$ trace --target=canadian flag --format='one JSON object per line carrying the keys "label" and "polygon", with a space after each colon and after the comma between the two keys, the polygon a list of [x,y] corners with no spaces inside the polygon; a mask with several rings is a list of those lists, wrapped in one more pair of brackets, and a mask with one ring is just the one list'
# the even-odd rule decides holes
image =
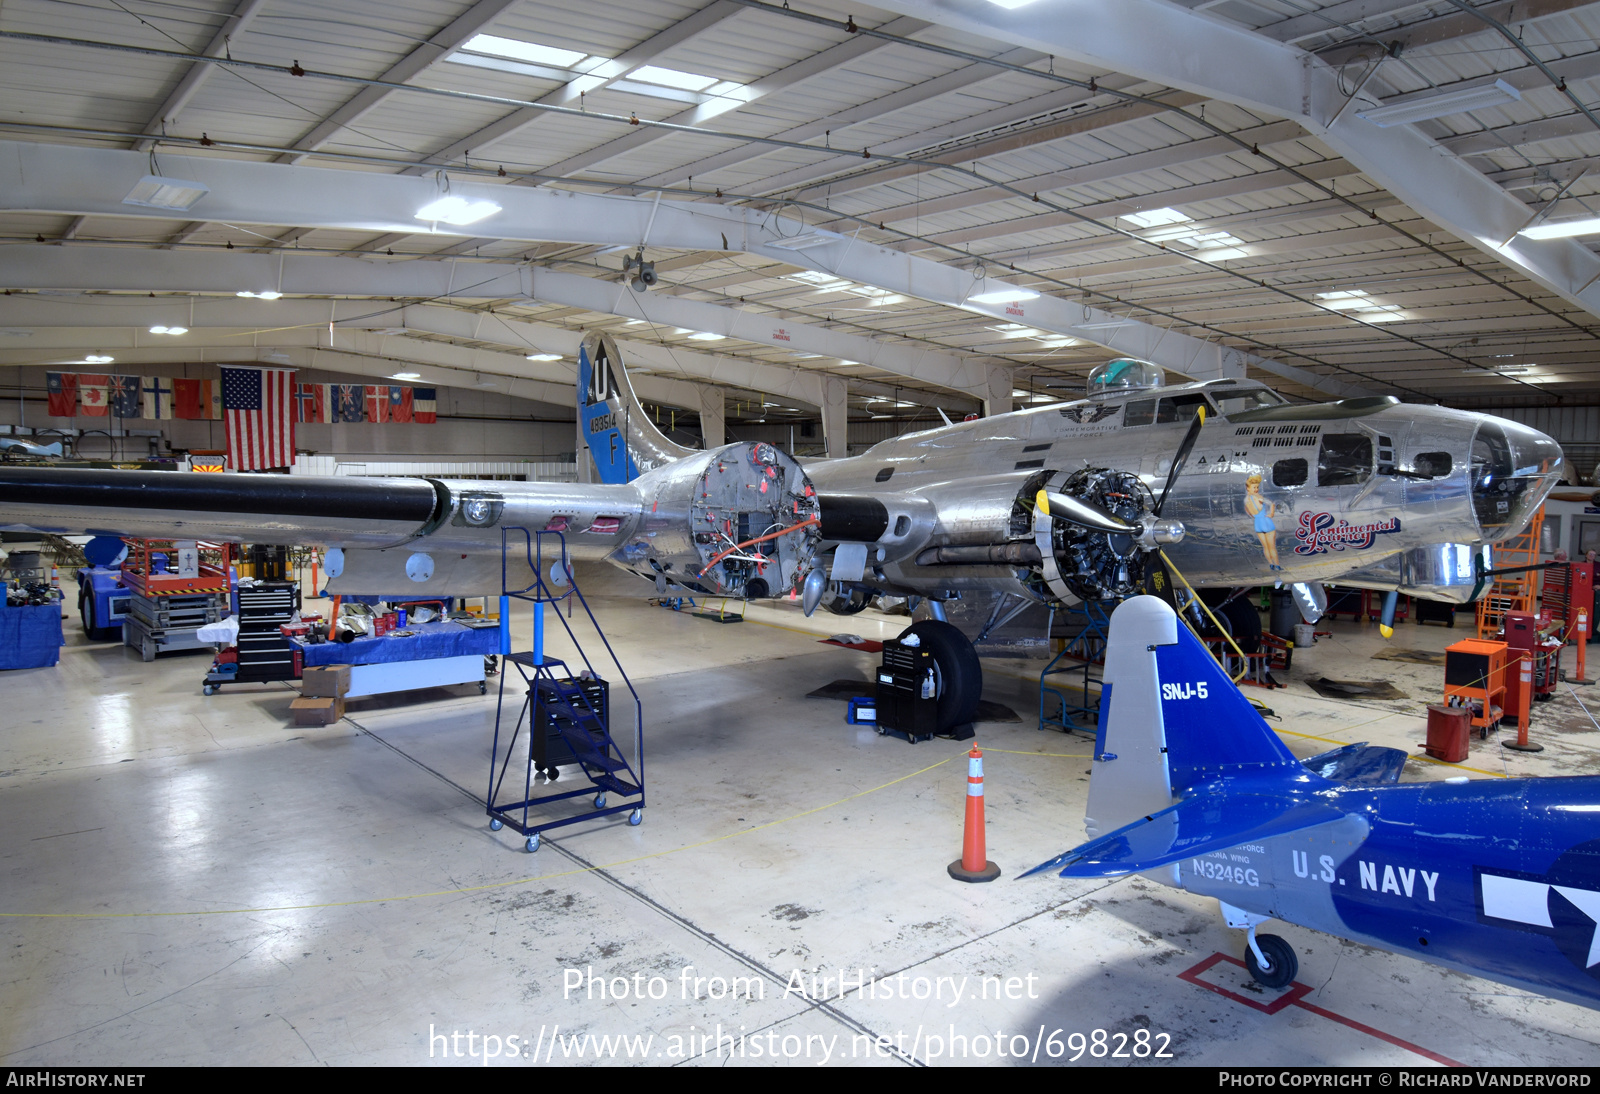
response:
{"label": "canadian flag", "polygon": [[109,377],[104,374],[79,374],[79,395],[82,414],[103,417],[108,416],[108,396],[107,392]]}

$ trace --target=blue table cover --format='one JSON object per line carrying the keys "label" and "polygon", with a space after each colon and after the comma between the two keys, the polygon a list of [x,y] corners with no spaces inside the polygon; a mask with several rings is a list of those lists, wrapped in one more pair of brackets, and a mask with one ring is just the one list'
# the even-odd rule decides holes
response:
{"label": "blue table cover", "polygon": [[0,601],[0,669],[17,669],[55,666],[58,662],[60,648],[64,642],[61,619],[61,605],[57,603],[35,606],[4,606]]}
{"label": "blue table cover", "polygon": [[304,653],[303,666],[376,664],[451,657],[471,654],[492,655],[500,653],[500,632],[498,628],[471,628],[454,621],[437,621],[423,624],[408,624],[405,629],[417,632],[411,637],[361,637],[350,643],[328,642],[312,645],[298,639],[289,640]]}

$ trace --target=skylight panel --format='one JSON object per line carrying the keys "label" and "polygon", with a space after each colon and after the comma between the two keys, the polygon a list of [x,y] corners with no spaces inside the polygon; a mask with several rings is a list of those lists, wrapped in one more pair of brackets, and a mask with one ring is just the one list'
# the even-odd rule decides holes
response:
{"label": "skylight panel", "polygon": [[468,40],[462,48],[471,52],[499,56],[562,68],[572,68],[588,56],[584,53],[487,34],[479,34]]}

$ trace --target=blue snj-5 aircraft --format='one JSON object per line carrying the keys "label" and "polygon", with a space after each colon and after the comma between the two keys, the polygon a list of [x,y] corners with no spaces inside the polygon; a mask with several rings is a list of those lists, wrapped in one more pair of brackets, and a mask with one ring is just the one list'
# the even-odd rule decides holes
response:
{"label": "blue snj-5 aircraft", "polygon": [[1059,870],[1062,877],[1106,877],[1138,872],[1164,883],[1218,899],[1227,925],[1248,931],[1247,968],[1264,987],[1285,987],[1299,971],[1295,952],[1282,938],[1255,932],[1260,923],[1274,918],[1600,1009],[1600,777],[1566,777],[1397,784],[1406,753],[1357,743],[1302,761],[1295,758],[1163,600],[1141,595],[1123,603],[1112,615],[1098,735],[1085,822],[1090,841],[1023,874]]}

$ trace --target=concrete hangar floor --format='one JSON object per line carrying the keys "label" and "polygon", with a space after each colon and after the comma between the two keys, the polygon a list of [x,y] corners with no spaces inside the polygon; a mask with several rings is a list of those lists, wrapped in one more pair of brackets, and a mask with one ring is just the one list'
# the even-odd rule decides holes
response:
{"label": "concrete hangar floor", "polygon": [[[989,854],[1006,872],[996,884],[959,885],[944,870],[960,851],[966,747],[944,740],[913,745],[844,723],[844,703],[804,696],[835,678],[869,679],[874,657],[818,643],[834,631],[893,637],[905,621],[872,614],[806,620],[790,605],[751,608],[747,623],[726,626],[625,599],[600,598],[600,615],[645,701],[649,806],[639,828],[618,817],[558,831],[532,856],[510,830],[490,833],[482,805],[496,697],[469,686],[352,701],[346,721],[318,729],[288,727],[290,687],[252,684],[201,697],[204,654],[165,654],[149,665],[115,644],[89,644],[73,621],[59,667],[0,675],[0,983],[0,1059],[7,1065],[307,1064],[630,1063],[714,1065],[947,1064],[1600,1064],[1595,1013],[1275,922],[1300,954],[1299,988],[1263,993],[1237,964],[1243,936],[1224,927],[1213,903],[1135,877],[1086,883],[1014,876],[1080,840],[1089,758],[1087,740],[1035,729],[1038,663],[986,660],[987,698],[1015,708],[1021,723],[985,722]],[[1370,659],[1382,643],[1372,625],[1345,623],[1294,662],[1286,690],[1253,692],[1297,755],[1360,739],[1420,751],[1423,706],[1439,691],[1441,668]],[[1534,722],[1546,752],[1516,756],[1477,738],[1464,766],[1409,762],[1405,779],[1600,772],[1600,733],[1565,691]],[[1390,680],[1406,699],[1330,701],[1306,686],[1317,677]],[[1439,650],[1463,631],[1403,624],[1392,645]],[[529,642],[525,615],[513,633],[520,649]]]}

